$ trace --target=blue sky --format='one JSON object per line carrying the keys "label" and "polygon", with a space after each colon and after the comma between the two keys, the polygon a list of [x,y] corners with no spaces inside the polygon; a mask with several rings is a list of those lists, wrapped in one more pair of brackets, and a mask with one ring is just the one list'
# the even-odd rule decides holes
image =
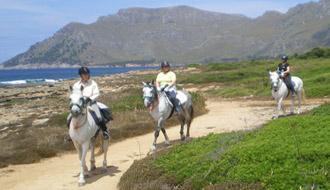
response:
{"label": "blue sky", "polygon": [[[260,16],[266,11],[270,10],[274,10],[285,13],[291,8],[298,4],[310,2],[312,0],[221,0],[0,0],[0,64],[18,54],[26,51],[30,46],[51,36],[57,31],[70,22],[78,22],[88,24],[96,21],[98,17],[117,13],[119,9],[125,8],[136,7],[155,8],[182,5],[186,5],[205,10],[223,13],[236,14],[241,14],[253,18]],[[313,0],[315,3],[319,0]]]}

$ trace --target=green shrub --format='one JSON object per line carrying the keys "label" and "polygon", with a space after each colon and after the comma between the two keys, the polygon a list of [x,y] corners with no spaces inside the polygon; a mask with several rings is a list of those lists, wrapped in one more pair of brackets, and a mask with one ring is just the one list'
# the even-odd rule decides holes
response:
{"label": "green shrub", "polygon": [[[182,189],[214,189],[228,187],[242,189],[310,189],[313,187],[316,189],[330,189],[330,183],[329,177],[330,163],[329,159],[330,155],[330,143],[328,139],[330,132],[329,115],[330,105],[328,102],[311,111],[310,115],[302,116],[288,117],[271,121],[263,128],[249,132],[235,132],[220,134],[213,134],[173,147],[163,155],[149,160],[154,169],[150,171],[149,176],[157,173],[157,179],[168,179],[167,184],[174,184]],[[141,179],[145,184],[149,184],[146,180]],[[141,176],[146,174],[138,174]]]}
{"label": "green shrub", "polygon": [[310,113],[310,115],[317,116],[330,116],[330,102],[325,102],[325,103],[312,110]]}

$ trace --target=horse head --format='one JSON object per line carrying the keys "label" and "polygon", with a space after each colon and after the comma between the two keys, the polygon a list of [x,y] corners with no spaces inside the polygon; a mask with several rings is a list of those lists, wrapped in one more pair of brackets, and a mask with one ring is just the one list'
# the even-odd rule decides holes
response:
{"label": "horse head", "polygon": [[86,104],[86,99],[80,94],[76,93],[72,93],[69,98],[70,102],[69,107],[70,105],[70,111],[73,117],[77,117],[78,115],[83,113],[83,109],[85,108],[87,103]]}
{"label": "horse head", "polygon": [[273,72],[269,71],[270,80],[272,89],[274,89],[274,90],[278,89],[280,81],[279,74],[275,71]]}
{"label": "horse head", "polygon": [[157,91],[155,86],[154,85],[154,81],[150,82],[142,82],[143,86],[143,97],[144,105],[145,107],[149,107],[150,106],[157,96]]}

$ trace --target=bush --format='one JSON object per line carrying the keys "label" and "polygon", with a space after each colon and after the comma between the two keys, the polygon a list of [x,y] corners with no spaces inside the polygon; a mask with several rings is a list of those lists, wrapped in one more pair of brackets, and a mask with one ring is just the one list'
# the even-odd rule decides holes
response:
{"label": "bush", "polygon": [[[144,165],[152,165],[153,169],[148,171],[148,176],[154,176],[154,179],[172,179],[165,183],[168,185],[172,184],[171,188],[178,187],[183,190],[188,189],[274,189],[310,189],[314,187],[316,189],[330,189],[329,173],[330,167],[330,151],[328,148],[330,145],[328,138],[330,134],[328,121],[330,120],[329,112],[330,106],[328,102],[313,110],[310,115],[302,116],[288,117],[271,121],[264,128],[249,132],[234,132],[222,134],[213,134],[173,147],[164,154],[148,160]],[[129,187],[133,189],[140,185],[138,181],[143,181],[144,185],[148,184],[147,180],[141,178]],[[147,175],[142,172],[139,176]],[[127,171],[131,172],[131,168]]]}

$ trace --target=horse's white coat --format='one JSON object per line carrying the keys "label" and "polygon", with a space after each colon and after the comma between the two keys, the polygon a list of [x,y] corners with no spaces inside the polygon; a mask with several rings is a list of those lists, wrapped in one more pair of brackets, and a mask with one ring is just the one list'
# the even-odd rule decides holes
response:
{"label": "horse's white coat", "polygon": [[[155,133],[154,141],[150,151],[156,151],[156,142],[159,135],[160,129],[163,133],[165,138],[165,145],[170,145],[169,139],[163,126],[164,121],[170,116],[172,108],[172,104],[171,104],[166,96],[165,92],[158,93],[153,83],[154,82],[149,83],[141,82],[144,86],[143,91],[143,95],[144,103],[145,107],[150,107],[149,115],[157,121],[157,127]],[[193,118],[193,113],[192,100],[190,94],[184,91],[177,91],[180,97],[176,97],[179,99],[183,109],[183,113],[179,114],[178,116],[180,120],[181,126],[180,135],[181,133],[181,140],[185,140],[185,137],[183,133],[183,128],[186,120],[187,126],[187,131],[186,135],[189,139],[190,133],[189,135],[190,125]]]}
{"label": "horse's white coat", "polygon": [[[283,108],[282,103],[283,99],[287,97],[289,92],[289,90],[283,80],[279,78],[279,76],[277,72],[271,72],[269,71],[270,80],[271,84],[272,90],[271,90],[273,98],[278,102],[278,105],[275,114],[274,118],[277,119],[279,116],[279,112],[282,107],[283,112],[285,113],[284,106]],[[303,82],[300,78],[293,76],[292,75],[291,79],[295,84],[294,88],[296,92],[298,99],[298,108],[297,113],[299,114],[300,112],[301,102],[302,98],[304,101],[304,95]],[[291,94],[289,95],[291,98],[291,102],[292,100],[291,107],[290,111],[292,115],[294,113],[294,109],[295,97]]]}
{"label": "horse's white coat", "polygon": [[[87,171],[87,167],[85,163],[85,159],[89,146],[91,147],[91,158],[90,156],[91,167],[90,169],[91,171],[96,169],[95,164],[95,157],[94,153],[95,147],[95,138],[93,138],[97,131],[98,127],[95,122],[91,115],[87,112],[83,105],[83,97],[79,94],[74,93],[70,95],[70,100],[72,119],[70,125],[69,133],[75,147],[78,153],[79,158],[81,167],[81,171],[79,177],[78,185],[81,186],[85,184],[85,178],[84,180],[85,175],[88,175]],[[107,167],[107,163],[106,156],[108,148],[108,143],[106,140],[103,144],[104,157],[102,171],[106,173]]]}

